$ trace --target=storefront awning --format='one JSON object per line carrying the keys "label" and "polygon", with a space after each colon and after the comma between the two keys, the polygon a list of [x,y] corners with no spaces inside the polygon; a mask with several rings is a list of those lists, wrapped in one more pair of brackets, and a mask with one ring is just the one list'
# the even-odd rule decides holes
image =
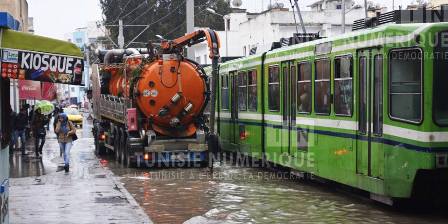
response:
{"label": "storefront awning", "polygon": [[11,30],[0,28],[1,74],[3,78],[10,78],[28,80],[76,85],[81,85],[84,64],[83,55],[80,49],[75,45],[68,42]]}

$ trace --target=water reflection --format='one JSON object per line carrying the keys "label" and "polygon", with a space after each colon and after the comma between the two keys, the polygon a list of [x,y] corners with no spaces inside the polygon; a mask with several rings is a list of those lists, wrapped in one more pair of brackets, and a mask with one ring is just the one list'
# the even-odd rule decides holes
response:
{"label": "water reflection", "polygon": [[16,152],[11,152],[10,161],[10,174],[11,178],[16,178],[34,176],[40,176],[44,175],[48,172],[45,167],[44,164],[43,160],[36,157],[35,157],[34,153],[30,152],[29,151],[26,155],[22,155],[20,151],[19,153],[18,151]]}
{"label": "water reflection", "polygon": [[412,223],[448,223],[448,215],[443,212],[435,214],[415,214],[413,210],[408,212],[396,211],[389,207],[345,193],[335,191],[331,187],[310,182],[303,182],[278,172],[271,172],[263,169],[253,168],[237,168],[229,164],[217,165],[212,174],[207,168],[199,169],[126,169],[109,158],[107,164],[115,174],[121,176],[121,180],[129,191],[146,211],[155,223],[302,223]]}

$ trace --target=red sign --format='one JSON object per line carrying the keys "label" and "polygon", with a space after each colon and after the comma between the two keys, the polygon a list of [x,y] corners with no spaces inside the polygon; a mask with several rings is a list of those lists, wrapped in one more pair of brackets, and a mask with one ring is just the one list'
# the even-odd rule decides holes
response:
{"label": "red sign", "polygon": [[41,82],[37,81],[25,80],[18,80],[19,95],[19,99],[35,99],[39,100],[42,98],[41,91]]}
{"label": "red sign", "polygon": [[55,99],[56,97],[56,85],[52,83],[42,82],[42,99],[45,100],[51,101]]}

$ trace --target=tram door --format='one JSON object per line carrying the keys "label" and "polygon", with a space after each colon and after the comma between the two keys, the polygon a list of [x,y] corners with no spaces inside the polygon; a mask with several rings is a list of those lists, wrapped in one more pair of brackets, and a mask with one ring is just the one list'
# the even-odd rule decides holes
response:
{"label": "tram door", "polygon": [[231,144],[238,144],[239,137],[239,133],[237,129],[238,127],[238,81],[237,72],[230,72],[230,77],[229,83],[230,81],[231,99],[231,107],[230,126],[230,130],[229,132],[230,136],[229,140]]}
{"label": "tram door", "polygon": [[292,61],[286,61],[281,63],[281,77],[282,114],[282,154],[294,156],[297,148],[297,138],[296,115],[296,100],[297,96],[296,92],[297,86],[297,71],[295,66]]}
{"label": "tram door", "polygon": [[357,152],[357,173],[360,174],[377,178],[383,178],[384,160],[384,152],[381,144],[373,140],[382,135],[383,107],[383,57],[379,49],[368,49],[358,51],[358,96],[357,100],[358,114],[358,134],[356,146]]}

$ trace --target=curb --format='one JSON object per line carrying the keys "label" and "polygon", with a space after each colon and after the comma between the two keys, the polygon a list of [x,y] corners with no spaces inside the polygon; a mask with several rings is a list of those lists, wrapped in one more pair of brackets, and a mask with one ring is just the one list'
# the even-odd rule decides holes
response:
{"label": "curb", "polygon": [[112,181],[119,190],[121,192],[122,192],[137,214],[140,219],[141,223],[150,224],[154,223],[153,222],[142,208],[130,193],[128,192],[120,181],[111,170],[106,167],[102,166],[100,162],[100,165],[106,172],[107,177],[112,180]]}

